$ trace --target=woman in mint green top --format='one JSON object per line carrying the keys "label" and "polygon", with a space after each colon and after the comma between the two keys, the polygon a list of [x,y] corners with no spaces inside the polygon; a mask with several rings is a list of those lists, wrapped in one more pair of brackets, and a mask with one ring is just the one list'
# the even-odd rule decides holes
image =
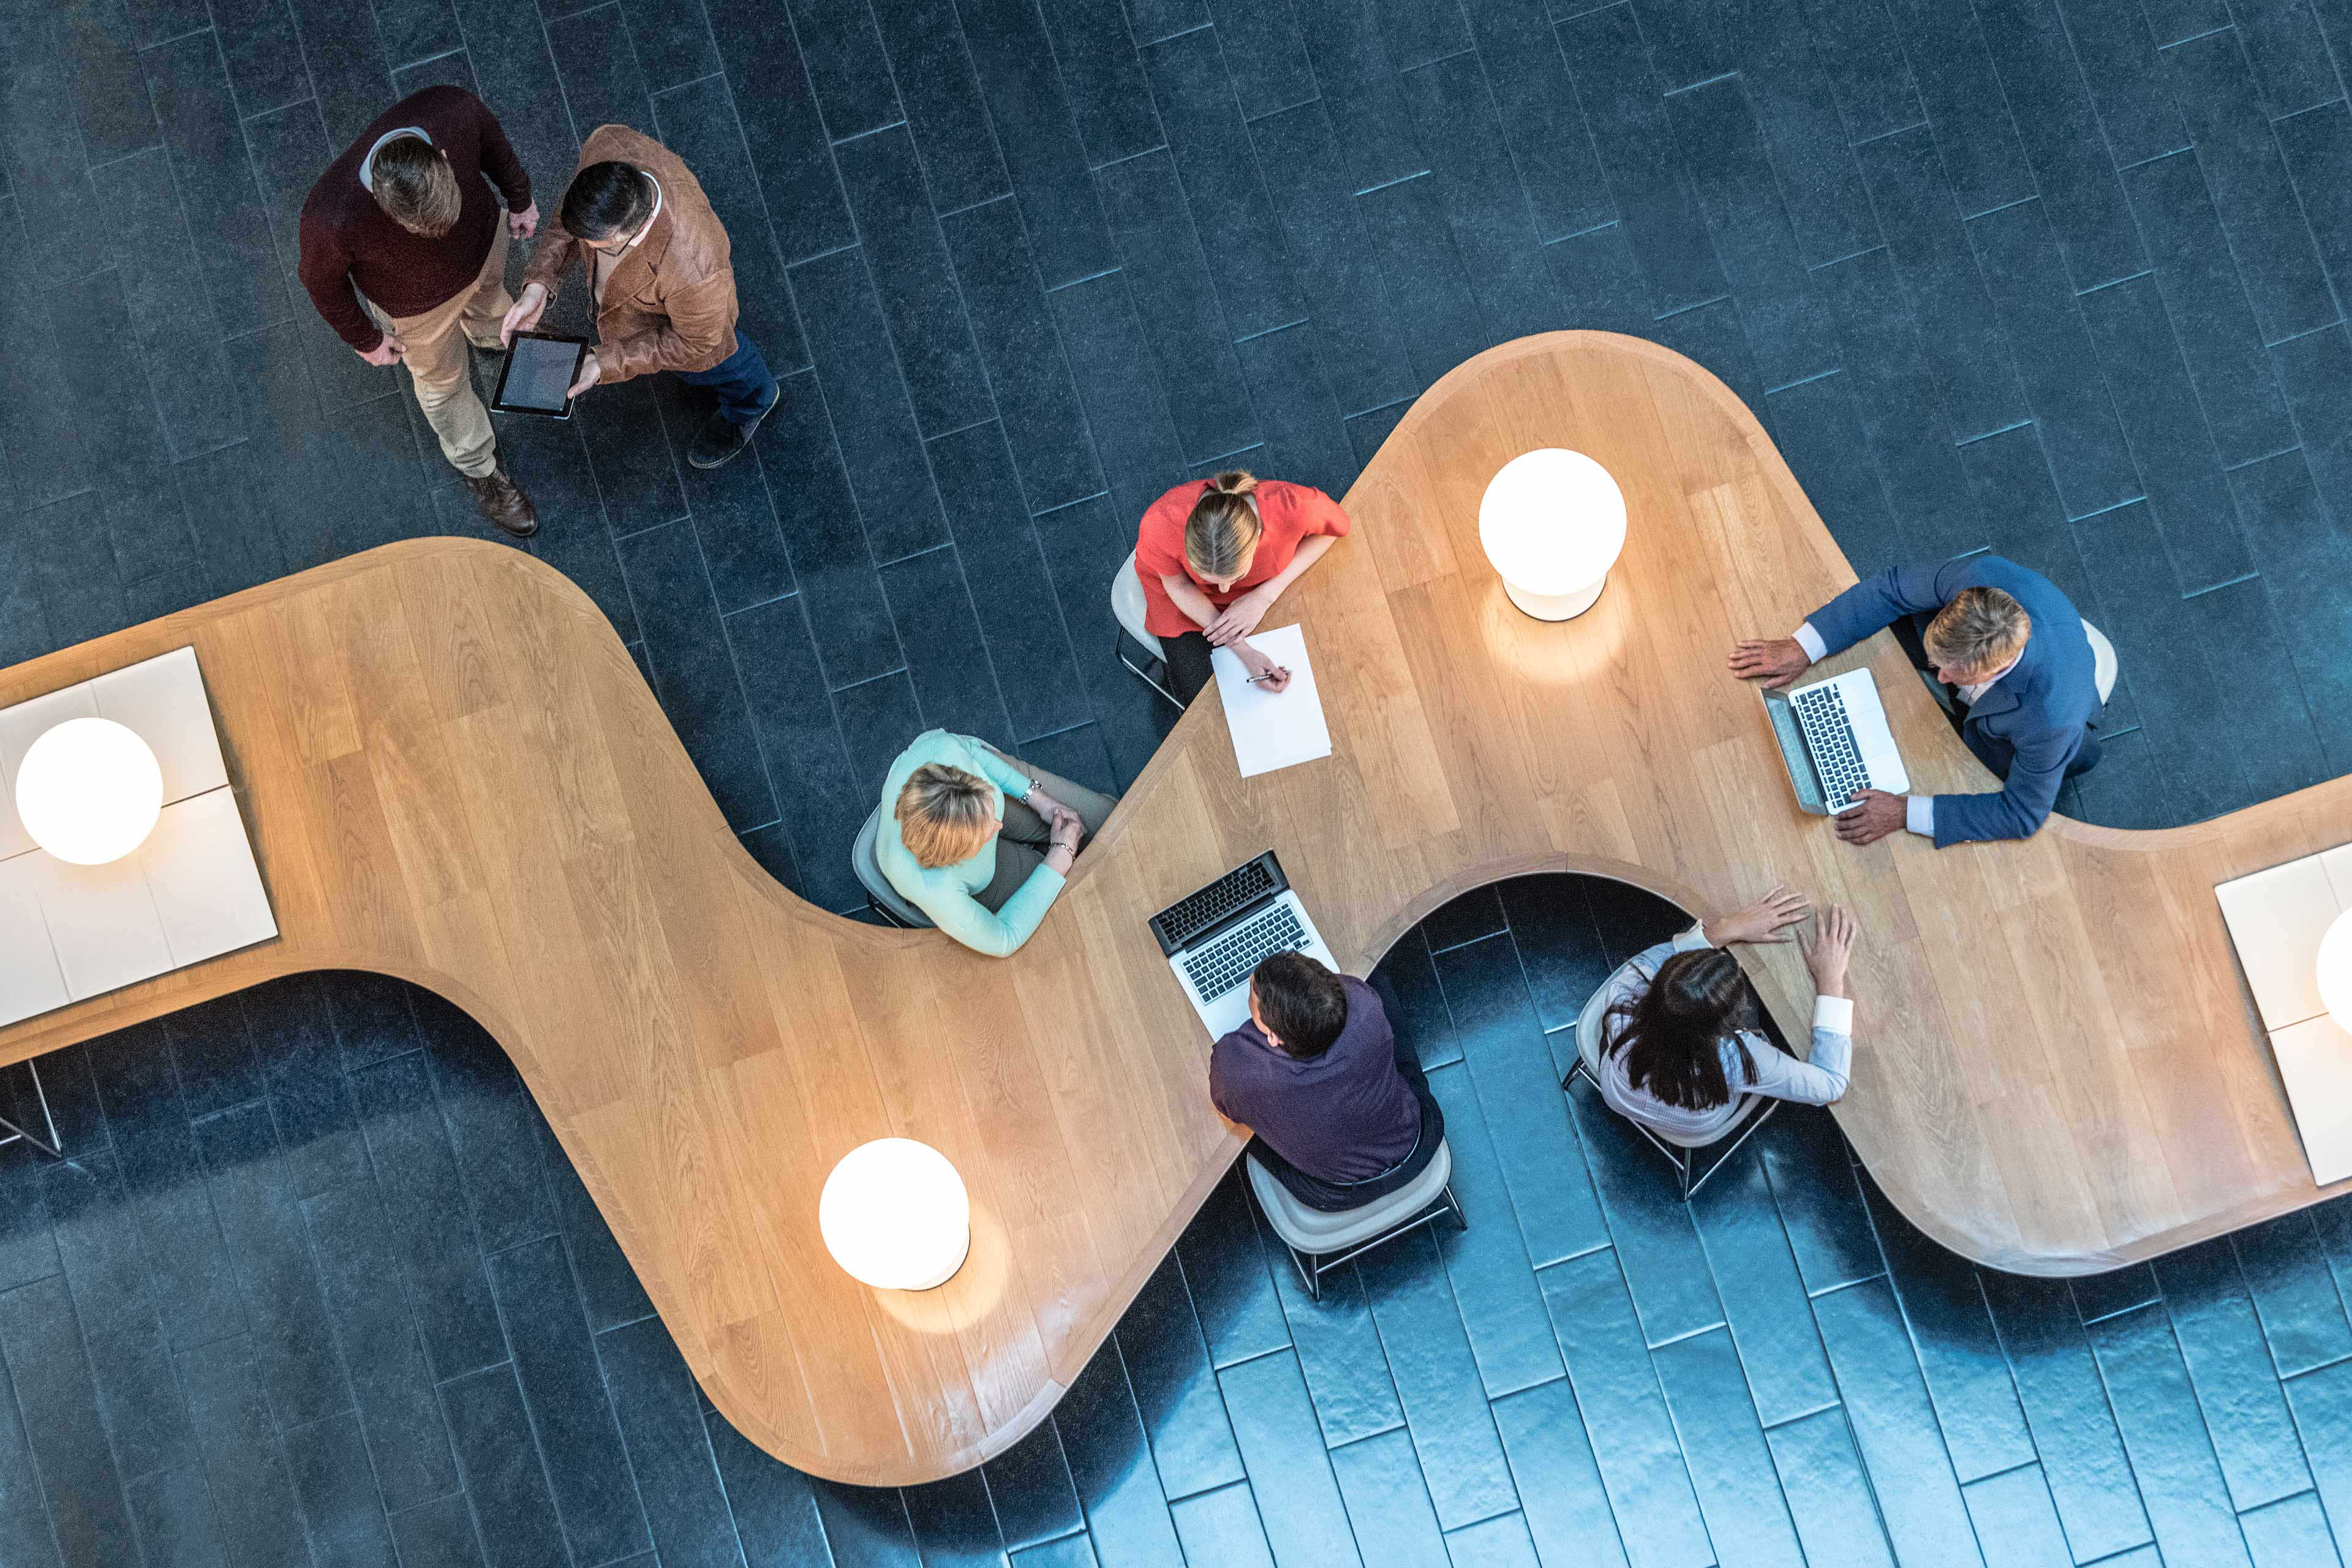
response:
{"label": "woman in mint green top", "polygon": [[956,941],[990,956],[1007,956],[1026,942],[1060,891],[1078,849],[1106,821],[1117,800],[1009,757],[972,737],[934,729],[921,735],[896,760],[886,777],[876,841],[877,863],[892,888]]}

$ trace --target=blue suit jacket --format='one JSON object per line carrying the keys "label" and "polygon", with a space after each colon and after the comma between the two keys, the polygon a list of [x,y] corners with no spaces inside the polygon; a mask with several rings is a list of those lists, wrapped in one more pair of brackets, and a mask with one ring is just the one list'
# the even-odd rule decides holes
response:
{"label": "blue suit jacket", "polygon": [[1857,584],[1808,618],[1830,654],[1837,653],[1906,616],[1931,616],[1966,587],[1989,586],[2009,594],[2022,605],[2032,621],[2028,644],[2016,667],[1969,710],[1961,732],[1965,743],[2006,785],[1998,793],[1940,795],[1934,798],[1935,839],[1939,847],[1962,842],[2031,837],[2048,816],[2069,766],[2096,743],[2089,730],[2102,710],[2095,682],[2095,662],[2080,616],[2067,597],[2043,576],[1997,555],[1979,556],[1896,567]]}

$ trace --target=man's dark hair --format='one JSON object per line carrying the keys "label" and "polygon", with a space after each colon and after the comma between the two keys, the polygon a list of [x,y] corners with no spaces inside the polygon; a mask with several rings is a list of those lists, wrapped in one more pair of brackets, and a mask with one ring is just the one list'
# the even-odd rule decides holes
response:
{"label": "man's dark hair", "polygon": [[580,169],[566,190],[558,217],[564,230],[581,238],[599,242],[635,232],[653,212],[655,199],[651,184],[642,171],[626,162],[606,161]]}
{"label": "man's dark hair", "polygon": [[1253,993],[1265,1028],[1277,1037],[1278,1048],[1295,1059],[1312,1060],[1323,1056],[1340,1035],[1348,1016],[1347,995],[1339,975],[1314,960],[1293,951],[1275,953],[1261,963],[1253,975]]}

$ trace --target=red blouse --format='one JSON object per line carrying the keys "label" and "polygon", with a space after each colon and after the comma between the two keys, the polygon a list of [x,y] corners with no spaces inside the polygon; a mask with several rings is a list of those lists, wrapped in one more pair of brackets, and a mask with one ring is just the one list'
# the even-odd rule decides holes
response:
{"label": "red blouse", "polygon": [[1248,572],[1223,594],[1202,584],[1185,561],[1184,529],[1192,508],[1211,486],[1206,479],[1179,485],[1152,503],[1140,521],[1135,566],[1147,601],[1146,628],[1155,637],[1168,637],[1202,629],[1172,602],[1160,580],[1165,575],[1184,574],[1220,609],[1288,568],[1301,540],[1317,535],[1346,536],[1351,521],[1337,501],[1311,486],[1263,479],[1252,494],[1264,529]]}

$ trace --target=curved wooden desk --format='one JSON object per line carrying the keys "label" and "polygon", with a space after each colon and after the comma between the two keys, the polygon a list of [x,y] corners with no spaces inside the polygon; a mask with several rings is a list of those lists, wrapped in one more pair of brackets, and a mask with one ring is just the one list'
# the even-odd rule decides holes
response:
{"label": "curved wooden desk", "polygon": [[[1940,852],[1907,835],[1854,852],[1792,807],[1756,700],[1721,668],[1735,634],[1779,634],[1853,576],[1755,420],[1716,379],[1668,350],[1612,334],[1560,333],[1499,347],[1454,371],[1410,412],[1346,500],[1360,525],[1280,606],[1309,626],[1337,751],[1331,760],[1241,784],[1217,703],[1197,705],[1132,789],[1034,942],[1010,962],[829,916],[783,891],[741,851],[609,625],[564,578],[512,550],[457,540],[415,541],[354,558],[0,672],[5,703],[187,643],[196,646],[284,935],[277,942],[0,1032],[0,1061],[15,1060],[290,972],[368,967],[433,988],[473,1015],[511,1052],[709,1396],[742,1432],[793,1466],[856,1483],[912,1483],[971,1467],[1027,1432],[1090,1356],[1240,1146],[1203,1095],[1204,1042],[1143,925],[1145,914],[1272,843],[1339,956],[1360,973],[1409,925],[1454,892],[1514,871],[1561,867],[1624,878],[1694,907],[1721,908],[1780,877],[1860,909],[1862,1050],[1841,1122],[1903,1212],[1959,1253],[2025,1272],[2079,1273],[2155,1254],[2316,1200],[2210,889],[2219,879],[2352,838],[2352,782],[2341,780],[2193,828],[2135,835],[2056,820],[2033,842]],[[1599,606],[1568,624],[1536,623],[1510,606],[1475,543],[1484,483],[1512,455],[1542,445],[1585,450],[1620,479],[1633,518],[1628,550]],[[975,1198],[972,1258],[947,1288],[917,1297],[867,1291],[831,1265],[814,1226],[818,1187],[843,1152],[886,1132],[922,1137],[959,1164]],[[1885,636],[1864,648],[1920,785],[1982,788],[1982,776]],[[1756,978],[1792,1038],[1810,1000],[1793,949],[1763,949]]]}

